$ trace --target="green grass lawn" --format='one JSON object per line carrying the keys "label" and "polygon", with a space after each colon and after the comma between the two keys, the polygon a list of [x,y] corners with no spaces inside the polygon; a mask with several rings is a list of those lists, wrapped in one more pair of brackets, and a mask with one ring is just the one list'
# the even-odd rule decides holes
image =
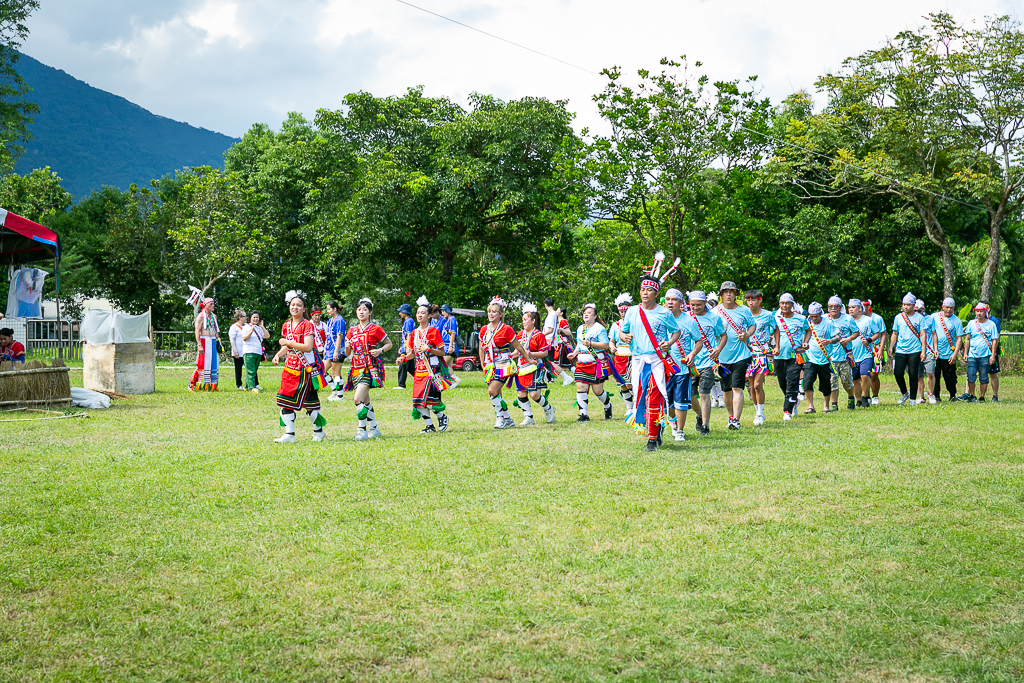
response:
{"label": "green grass lawn", "polygon": [[158,393],[119,402],[89,418],[0,424],[0,681],[324,681],[357,680],[1018,681],[1024,678],[1024,381],[1006,377],[998,404],[895,407],[896,393],[885,393],[883,407],[781,421],[778,388],[769,392],[769,424],[727,433],[724,409],[713,410],[711,436],[686,441],[647,455],[642,438],[623,427],[618,397],[615,421],[573,425],[572,390],[556,388],[557,423],[496,433],[479,372],[445,397],[452,419],[450,432],[422,438],[409,415],[409,391],[374,392],[384,438],[356,444],[352,402],[326,404],[328,441],[314,445],[306,419],[298,421],[299,444],[281,446],[273,393],[278,373],[267,367],[260,396],[231,391],[190,396],[185,390],[186,370],[158,370]]}

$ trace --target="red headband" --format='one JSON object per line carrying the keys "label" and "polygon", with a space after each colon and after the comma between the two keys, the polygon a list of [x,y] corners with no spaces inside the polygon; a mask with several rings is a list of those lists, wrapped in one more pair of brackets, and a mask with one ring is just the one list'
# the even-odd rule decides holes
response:
{"label": "red headband", "polygon": [[645,287],[653,289],[656,291],[660,290],[661,284],[659,280],[655,278],[646,277],[642,279],[641,284],[640,283],[641,288]]}

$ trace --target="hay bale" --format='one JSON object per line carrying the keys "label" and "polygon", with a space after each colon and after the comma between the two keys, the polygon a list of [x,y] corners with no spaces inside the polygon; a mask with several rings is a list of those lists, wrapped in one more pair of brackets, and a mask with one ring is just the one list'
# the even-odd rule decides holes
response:
{"label": "hay bale", "polygon": [[56,363],[48,368],[42,361],[34,360],[22,366],[22,364],[0,363],[0,403],[6,406],[15,405],[37,405],[68,403],[70,399],[70,383],[69,370],[63,362]]}

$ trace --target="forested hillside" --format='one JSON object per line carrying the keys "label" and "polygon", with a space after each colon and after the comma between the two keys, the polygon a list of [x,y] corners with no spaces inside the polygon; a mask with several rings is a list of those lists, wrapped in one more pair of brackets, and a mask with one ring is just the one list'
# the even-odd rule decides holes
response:
{"label": "forested hillside", "polygon": [[16,171],[24,175],[34,169],[48,166],[62,178],[64,187],[79,198],[107,184],[125,190],[133,183],[143,185],[185,166],[223,166],[223,154],[236,140],[227,136],[155,115],[123,98],[93,87],[59,70],[49,67],[26,55],[22,55],[16,68],[33,91],[26,98],[40,106],[29,129],[33,137],[25,145],[25,153],[17,160]]}

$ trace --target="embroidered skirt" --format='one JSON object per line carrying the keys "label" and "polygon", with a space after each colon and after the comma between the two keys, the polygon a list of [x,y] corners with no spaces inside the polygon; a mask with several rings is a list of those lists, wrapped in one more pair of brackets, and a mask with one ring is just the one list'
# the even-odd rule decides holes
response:
{"label": "embroidered skirt", "polygon": [[282,373],[281,386],[276,396],[277,405],[284,409],[296,410],[303,409],[312,410],[320,408],[320,400],[313,379],[312,368],[304,368],[297,370],[285,367]]}

